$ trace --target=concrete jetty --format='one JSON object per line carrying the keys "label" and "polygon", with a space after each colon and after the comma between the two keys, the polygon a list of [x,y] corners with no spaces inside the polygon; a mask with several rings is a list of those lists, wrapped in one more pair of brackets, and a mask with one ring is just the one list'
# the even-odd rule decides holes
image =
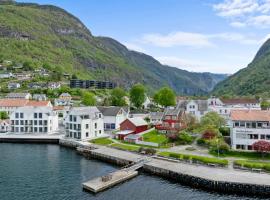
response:
{"label": "concrete jetty", "polygon": [[143,167],[145,163],[149,162],[149,159],[145,159],[143,160],[139,160],[136,163],[129,166],[123,168],[117,171],[110,173],[107,175],[100,177],[95,178],[82,184],[84,190],[96,193],[100,192],[116,185],[123,182],[128,180],[138,175],[138,171],[137,170]]}
{"label": "concrete jetty", "polygon": [[59,140],[65,135],[57,134],[50,134],[52,135],[46,134],[0,134],[0,143],[36,143],[55,144],[59,144]]}
{"label": "concrete jetty", "polygon": [[[138,171],[132,171],[134,170],[128,171],[124,170],[120,170],[109,174],[108,175],[103,177],[99,177],[89,181],[82,184],[83,185],[83,189],[90,192],[97,193],[107,189],[120,183],[128,180],[138,175]],[[111,177],[107,180],[103,180],[107,178],[105,177]]]}
{"label": "concrete jetty", "polygon": [[[270,174],[266,173],[255,173],[233,169],[234,168],[216,168],[200,165],[196,165],[180,162],[172,162],[168,160],[163,160],[155,158],[151,158],[148,162],[144,163],[140,170],[148,173],[173,180],[182,184],[197,188],[218,192],[254,196],[265,196],[269,197],[270,193]],[[106,162],[117,164],[121,166],[136,162],[136,161],[149,158],[149,157],[142,155],[125,151],[100,146],[99,148],[87,151],[84,155],[89,158],[102,160]]]}

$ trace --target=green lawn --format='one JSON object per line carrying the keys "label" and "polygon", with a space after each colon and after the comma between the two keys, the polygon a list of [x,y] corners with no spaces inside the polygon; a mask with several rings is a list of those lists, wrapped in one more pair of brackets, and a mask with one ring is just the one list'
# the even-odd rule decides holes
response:
{"label": "green lawn", "polygon": [[181,160],[189,160],[198,161],[207,164],[216,164],[226,166],[228,165],[228,160],[224,159],[213,158],[211,157],[199,156],[195,155],[183,154],[171,152],[161,152],[157,154],[161,156],[175,158]]}
{"label": "green lawn", "polygon": [[90,142],[95,144],[102,145],[109,145],[113,143],[114,143],[111,139],[107,138],[100,138],[96,139],[90,140]]}
{"label": "green lawn", "polygon": [[[258,160],[270,160],[270,154],[267,154],[262,157],[261,153],[254,152],[250,152],[238,151],[231,150],[225,153],[226,154],[222,154],[219,156],[226,157],[231,157],[247,159]],[[211,152],[210,150],[210,154],[217,156],[217,153],[215,152]]]}
{"label": "green lawn", "polygon": [[151,142],[160,144],[164,144],[168,142],[168,140],[165,134],[158,133],[158,131],[156,130],[154,130],[150,132],[143,135],[143,141],[147,142]]}
{"label": "green lawn", "polygon": [[141,147],[130,145],[120,144],[118,143],[114,143],[110,145],[110,146],[125,150],[132,151],[139,151],[139,148]]}

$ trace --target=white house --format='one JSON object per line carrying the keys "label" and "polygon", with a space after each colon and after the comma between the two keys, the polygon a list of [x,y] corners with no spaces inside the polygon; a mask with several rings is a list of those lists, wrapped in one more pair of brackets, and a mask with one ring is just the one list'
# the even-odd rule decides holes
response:
{"label": "white house", "polygon": [[44,94],[34,94],[32,98],[33,100],[40,101],[46,101],[47,100],[47,96]]}
{"label": "white house", "polygon": [[9,90],[13,89],[17,89],[21,87],[20,83],[8,83],[8,89],[11,89]]}
{"label": "white house", "polygon": [[6,119],[7,120],[0,120],[0,133],[6,133],[10,131],[10,120]]}
{"label": "white house", "polygon": [[206,100],[179,100],[177,106],[185,110],[185,112],[190,114],[197,118],[196,119],[200,120],[202,116],[204,116],[208,111],[208,101]]}
{"label": "white house", "polygon": [[103,117],[102,113],[99,111],[97,107],[73,107],[70,111],[66,117],[64,121],[66,132],[66,137],[80,140],[84,140],[93,138],[103,136],[104,132],[104,128]]}
{"label": "white house", "polygon": [[59,89],[61,87],[61,83],[57,82],[49,82],[47,86],[48,88],[53,90],[54,89]]}
{"label": "white house", "polygon": [[231,145],[233,149],[248,150],[252,150],[252,146],[256,141],[261,140],[265,140],[270,141],[270,111],[254,110],[232,110],[230,116],[230,123],[231,131],[230,135],[231,139]]}
{"label": "white house", "polygon": [[14,77],[15,76],[11,73],[1,73],[0,75],[0,79],[6,79]]}
{"label": "white house", "polygon": [[261,110],[260,103],[260,101],[256,99],[247,99],[243,98],[231,99],[221,99],[214,97],[210,97],[212,98],[208,99],[208,105],[209,111],[213,111],[218,113],[218,114],[222,116],[227,120],[229,120],[229,118],[231,110]]}
{"label": "white house", "polygon": [[11,125],[11,131],[12,133],[21,134],[52,134],[57,132],[58,130],[58,118],[57,114],[53,111],[52,107],[42,107],[27,106],[23,107],[17,108],[15,112],[11,113],[10,117]]}
{"label": "white house", "polygon": [[113,106],[109,107],[98,107],[98,108],[103,115],[104,117],[104,130],[107,131],[115,130],[120,128],[120,123],[121,123],[126,119],[128,118],[128,108]]}

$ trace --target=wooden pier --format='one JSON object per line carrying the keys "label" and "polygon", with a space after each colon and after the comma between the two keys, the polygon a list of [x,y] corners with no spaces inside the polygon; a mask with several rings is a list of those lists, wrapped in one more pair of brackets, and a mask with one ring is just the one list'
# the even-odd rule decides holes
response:
{"label": "wooden pier", "polygon": [[129,166],[127,166],[115,172],[110,173],[107,175],[101,177],[95,178],[89,181],[82,184],[84,190],[96,193],[103,191],[116,185],[123,182],[128,180],[138,175],[138,171],[137,170],[141,168],[146,163],[150,161],[146,159],[142,160],[138,160],[138,162]]}

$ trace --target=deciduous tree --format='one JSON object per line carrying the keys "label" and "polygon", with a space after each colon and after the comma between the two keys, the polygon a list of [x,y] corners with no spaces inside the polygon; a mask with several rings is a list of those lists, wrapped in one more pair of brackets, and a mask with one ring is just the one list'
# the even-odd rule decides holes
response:
{"label": "deciduous tree", "polygon": [[146,99],[145,90],[144,86],[141,84],[137,84],[133,86],[130,91],[130,100],[133,105],[137,108],[141,108],[142,104],[144,103]]}

